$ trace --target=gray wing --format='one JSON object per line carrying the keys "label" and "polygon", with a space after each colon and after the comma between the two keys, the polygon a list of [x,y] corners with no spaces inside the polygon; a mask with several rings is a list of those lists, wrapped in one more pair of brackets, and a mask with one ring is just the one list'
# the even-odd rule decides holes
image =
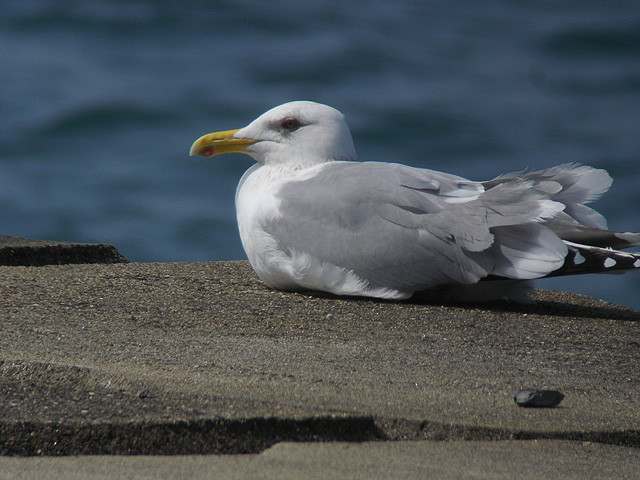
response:
{"label": "gray wing", "polygon": [[562,266],[567,249],[558,237],[540,222],[560,212],[563,206],[520,179],[500,182],[487,189],[481,184],[448,174],[394,164],[370,162],[334,162],[324,166],[319,175],[307,180],[285,184],[278,194],[282,216],[269,222],[264,229],[277,240],[280,248],[292,255],[305,252],[322,261],[352,270],[372,286],[414,291],[442,284],[461,283],[474,283],[490,274],[519,279],[538,278]]}

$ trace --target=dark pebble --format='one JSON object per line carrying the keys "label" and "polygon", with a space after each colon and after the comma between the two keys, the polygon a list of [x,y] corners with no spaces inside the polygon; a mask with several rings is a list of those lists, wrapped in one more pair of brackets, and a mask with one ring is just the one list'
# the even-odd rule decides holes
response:
{"label": "dark pebble", "polygon": [[142,389],[144,390],[139,390],[136,394],[138,398],[144,399],[149,398],[153,398],[153,394],[148,390],[146,389]]}
{"label": "dark pebble", "polygon": [[565,396],[561,392],[554,390],[520,390],[514,395],[514,400],[517,405],[523,407],[531,407],[548,408],[558,406]]}

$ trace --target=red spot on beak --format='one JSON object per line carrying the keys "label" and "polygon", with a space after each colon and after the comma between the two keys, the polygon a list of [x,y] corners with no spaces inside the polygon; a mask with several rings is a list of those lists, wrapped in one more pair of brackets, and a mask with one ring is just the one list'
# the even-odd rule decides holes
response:
{"label": "red spot on beak", "polygon": [[214,155],[214,148],[212,147],[206,147],[199,152],[201,156],[210,157]]}

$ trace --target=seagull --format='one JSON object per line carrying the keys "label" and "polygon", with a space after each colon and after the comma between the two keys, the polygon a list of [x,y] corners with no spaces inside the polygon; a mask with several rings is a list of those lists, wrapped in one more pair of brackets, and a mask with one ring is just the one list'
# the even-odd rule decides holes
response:
{"label": "seagull", "polygon": [[640,255],[619,250],[640,245],[640,234],[608,230],[605,217],[586,205],[604,194],[613,182],[607,171],[573,163],[539,171],[508,173],[488,181],[476,182],[451,174],[394,163],[358,161],[352,138],[343,113],[329,106],[307,101],[295,101],[271,109],[243,128],[207,134],[194,141],[189,154],[209,156],[233,152],[246,153],[257,162],[245,172],[238,185],[235,200],[239,232],[244,250],[258,277],[270,288],[287,291],[318,291],[338,295],[403,300],[418,292],[436,292],[439,299],[460,302],[492,301],[502,298],[525,299],[534,279],[572,274],[621,272],[640,268]]}

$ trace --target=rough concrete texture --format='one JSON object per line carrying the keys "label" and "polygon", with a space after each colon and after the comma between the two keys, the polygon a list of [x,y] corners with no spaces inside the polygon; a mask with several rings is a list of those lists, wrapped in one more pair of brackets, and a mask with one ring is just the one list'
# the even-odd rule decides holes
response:
{"label": "rough concrete texture", "polygon": [[[432,467],[440,473],[468,467],[463,452],[477,444],[484,462],[495,461],[493,478],[519,458],[524,459],[514,471],[525,471],[528,459],[569,471],[588,444],[603,476],[618,464],[618,457],[637,460],[640,443],[640,312],[572,294],[539,291],[534,305],[496,304],[461,306],[329,297],[271,291],[259,282],[246,262],[215,263],[68,265],[34,267],[0,267],[0,454],[9,455],[256,453],[270,449],[257,456],[176,457],[172,468],[223,469],[241,459],[274,471],[270,460],[294,470],[308,468],[330,452],[352,451],[356,464],[360,455],[370,455],[372,464],[383,458],[414,458],[409,472],[423,472]],[[566,396],[558,408],[531,409],[516,407],[512,395],[521,388],[557,389]],[[46,459],[4,457],[0,462],[16,473],[40,465],[43,470],[54,471]],[[125,460],[119,457],[100,457],[94,465],[129,465],[146,458],[148,469],[165,460],[149,457]],[[272,446],[281,441],[374,441],[356,445],[326,444]],[[627,464],[628,479],[640,475],[640,461]],[[287,463],[268,456],[291,448]],[[74,457],[78,468],[88,468],[87,457]],[[389,443],[384,440],[423,440],[417,443]],[[554,440],[535,443],[524,440]]]}

